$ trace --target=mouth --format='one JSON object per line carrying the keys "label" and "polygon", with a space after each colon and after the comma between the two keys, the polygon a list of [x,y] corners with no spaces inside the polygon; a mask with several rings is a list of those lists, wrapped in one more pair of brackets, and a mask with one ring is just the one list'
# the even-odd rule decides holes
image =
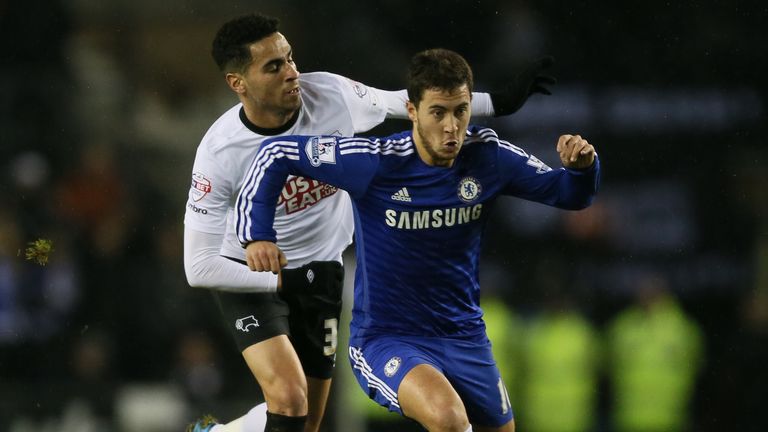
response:
{"label": "mouth", "polygon": [[444,147],[450,150],[454,150],[458,148],[459,144],[460,143],[456,140],[448,140],[443,143],[443,145]]}
{"label": "mouth", "polygon": [[287,91],[286,94],[291,95],[297,95],[300,93],[300,89],[298,86],[294,88]]}

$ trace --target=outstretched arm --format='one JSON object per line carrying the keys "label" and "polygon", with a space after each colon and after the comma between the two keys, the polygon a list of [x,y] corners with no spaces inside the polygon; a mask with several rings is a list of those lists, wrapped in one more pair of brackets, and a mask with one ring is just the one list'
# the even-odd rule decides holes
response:
{"label": "outstretched arm", "polygon": [[[408,119],[408,115],[406,106],[409,99],[406,90],[393,91],[389,91],[372,88],[369,89],[377,93],[379,99],[383,101],[387,108],[386,118]],[[496,115],[493,103],[493,94],[481,92],[472,92],[471,110],[474,117],[490,117]]]}
{"label": "outstretched arm", "polygon": [[236,202],[236,231],[241,243],[245,248],[249,243],[261,240],[276,242],[276,234],[272,226],[277,201],[288,174],[301,175],[344,189],[353,197],[363,193],[377,169],[379,153],[397,144],[382,143],[361,138],[341,138],[330,136],[288,136],[270,139],[264,142],[249,168]]}
{"label": "outstretched arm", "polygon": [[559,139],[556,147],[564,167],[553,170],[536,157],[504,140],[499,140],[500,175],[506,183],[505,193],[511,195],[564,209],[575,210],[583,209],[590,205],[598,190],[600,179],[600,162],[593,146],[578,135],[563,135]]}
{"label": "outstretched arm", "polygon": [[[536,94],[551,95],[550,87],[556,83],[556,79],[547,72],[554,65],[554,57],[546,56],[531,63],[513,77],[502,90],[488,93],[480,92],[473,92],[471,110],[473,117],[505,116],[517,112],[526,102],[531,95]],[[389,91],[368,87],[386,107],[386,118],[408,119],[406,104],[408,100],[407,90]]]}

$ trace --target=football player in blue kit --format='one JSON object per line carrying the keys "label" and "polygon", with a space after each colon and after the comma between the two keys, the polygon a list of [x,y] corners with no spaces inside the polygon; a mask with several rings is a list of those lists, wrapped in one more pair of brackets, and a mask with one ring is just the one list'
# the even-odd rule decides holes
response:
{"label": "football player in blue kit", "polygon": [[[497,196],[508,195],[564,209],[577,210],[590,206],[599,186],[600,166],[594,147],[579,135],[561,135],[556,146],[563,168],[553,169],[522,149],[498,137],[492,129],[469,125],[473,81],[471,68],[459,54],[442,48],[420,52],[410,60],[407,113],[413,124],[412,130],[382,138],[371,139],[324,136],[284,136],[265,140],[251,165],[237,200],[236,232],[246,251],[246,260],[251,270],[279,272],[285,259],[277,245],[273,221],[277,201],[288,174],[301,175],[347,190],[353,201],[357,258],[349,358],[359,383],[368,396],[389,409],[415,420],[430,431],[514,431],[513,414],[507,392],[491,352],[479,302],[479,260],[482,235]],[[327,220],[327,229],[333,229],[334,220]]]}

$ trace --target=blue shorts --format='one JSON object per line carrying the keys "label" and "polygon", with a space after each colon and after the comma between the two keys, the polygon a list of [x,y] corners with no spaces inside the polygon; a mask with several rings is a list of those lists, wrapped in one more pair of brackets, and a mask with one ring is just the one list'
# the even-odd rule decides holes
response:
{"label": "blue shorts", "polygon": [[483,334],[471,340],[429,337],[393,336],[368,337],[363,339],[354,338],[350,340],[349,355],[351,366],[359,384],[371,399],[392,411],[402,415],[397,393],[402,380],[411,369],[422,364],[430,365],[442,373],[457,392],[465,407],[470,423],[481,426],[498,427],[508,423],[513,417],[508,394],[492,354],[490,340]]}

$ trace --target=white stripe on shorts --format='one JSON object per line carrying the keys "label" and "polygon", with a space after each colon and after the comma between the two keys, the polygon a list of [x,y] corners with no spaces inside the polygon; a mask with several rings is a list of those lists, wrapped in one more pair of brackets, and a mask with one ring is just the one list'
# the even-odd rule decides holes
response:
{"label": "white stripe on shorts", "polygon": [[354,363],[354,369],[359,370],[367,382],[368,387],[376,389],[395,407],[400,408],[397,397],[397,393],[390,388],[386,383],[374,375],[371,368],[366,361],[360,348],[349,346],[349,354]]}

